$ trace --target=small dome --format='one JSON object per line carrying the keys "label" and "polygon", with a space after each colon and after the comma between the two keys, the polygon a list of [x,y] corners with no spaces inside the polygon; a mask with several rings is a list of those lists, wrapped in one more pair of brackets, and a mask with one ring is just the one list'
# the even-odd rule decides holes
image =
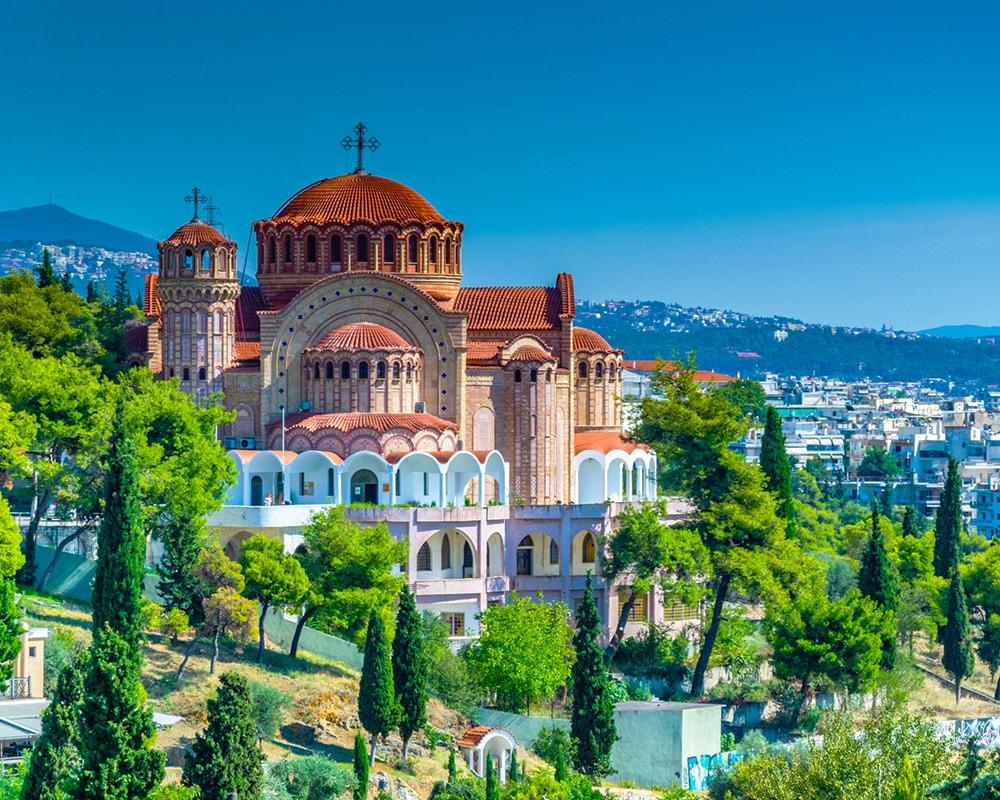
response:
{"label": "small dome", "polygon": [[193,247],[206,244],[215,245],[233,243],[228,238],[212,225],[199,220],[193,220],[177,228],[169,237],[160,243],[160,247],[167,246],[189,246]]}
{"label": "small dome", "polygon": [[395,332],[383,326],[372,323],[352,323],[343,326],[326,335],[318,344],[306,348],[305,352],[383,351],[408,351],[417,352],[421,349],[409,343]]}
{"label": "small dome", "polygon": [[540,347],[528,344],[518,347],[516,352],[509,359],[510,362],[539,362],[541,363],[555,361],[555,357],[550,353]]}
{"label": "small dome", "polygon": [[589,329],[578,327],[574,327],[573,332],[573,352],[595,352],[608,353],[615,352],[615,349],[599,334]]}
{"label": "small dome", "polygon": [[271,222],[312,223],[320,225],[329,223],[350,224],[361,221],[378,224],[386,222],[409,223],[441,223],[445,220],[428,201],[414,190],[393,180],[368,174],[355,173],[324,179],[305,188],[292,197],[272,218]]}

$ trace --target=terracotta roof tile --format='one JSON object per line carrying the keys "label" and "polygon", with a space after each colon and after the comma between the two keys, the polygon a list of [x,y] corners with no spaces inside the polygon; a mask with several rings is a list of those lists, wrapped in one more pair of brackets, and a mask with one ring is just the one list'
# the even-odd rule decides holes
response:
{"label": "terracotta roof tile", "polygon": [[255,341],[237,340],[234,344],[234,359],[238,362],[242,362],[259,361],[260,353],[260,341]]}
{"label": "terracotta roof tile", "polygon": [[456,742],[456,746],[474,747],[493,729],[489,726],[473,726],[465,731],[462,735]]}
{"label": "terracotta roof tile", "polygon": [[144,283],[144,299],[143,308],[144,314],[148,317],[159,316],[160,310],[160,303],[157,293],[158,273],[150,273],[145,276]]}
{"label": "terracotta roof tile", "polygon": [[[667,369],[676,366],[676,362],[668,361],[660,361],[653,359],[640,360],[632,359],[626,359],[623,363],[623,368],[635,372],[654,372],[661,363]],[[724,383],[737,380],[733,376],[709,370],[695,370],[694,379],[696,383]]]}
{"label": "terracotta roof tile", "polygon": [[348,224],[359,221],[378,222],[415,222],[424,223],[445,222],[443,218],[429,202],[413,189],[387,178],[366,174],[347,174],[321,180],[299,191],[271,218],[270,222],[313,222],[319,224],[333,223]]}
{"label": "terracotta roof tile", "polygon": [[532,345],[523,345],[510,357],[509,361],[514,362],[528,362],[532,361],[541,362],[549,362],[556,361],[555,357],[549,352],[539,347]]}
{"label": "terracotta roof tile", "polygon": [[576,352],[599,352],[603,353],[622,352],[612,347],[601,335],[591,330],[580,327],[574,327],[573,332],[573,350]]}
{"label": "terracotta roof tile", "polygon": [[128,353],[145,353],[148,349],[148,323],[144,322],[140,322],[127,325],[124,332],[125,346]]}
{"label": "terracotta roof tile", "polygon": [[234,244],[217,229],[208,223],[197,220],[193,220],[176,229],[168,238],[160,242],[158,246],[195,246],[203,244]]}
{"label": "terracotta roof tile", "polygon": [[571,273],[558,273],[556,281],[556,287],[560,294],[560,314],[571,317],[575,316],[575,296],[573,280]]}
{"label": "terracotta roof tile", "polygon": [[589,431],[579,432],[574,435],[574,453],[578,454],[586,450],[594,450],[606,454],[616,449],[631,453],[637,450],[649,450],[645,445],[623,441],[621,433],[613,430],[606,431]]}
{"label": "terracotta roof tile", "polygon": [[[426,413],[363,413],[359,412],[321,413],[304,412],[291,415],[286,418],[286,429],[299,428],[312,432],[329,428],[345,433],[360,429],[369,429],[383,434],[395,429],[403,429],[414,433],[425,430],[435,430],[441,432],[448,430],[457,430],[456,424]],[[280,427],[280,421],[275,421],[269,428]]]}
{"label": "terracotta roof tile", "polygon": [[381,351],[419,351],[419,348],[411,344],[394,331],[381,325],[373,323],[361,322],[344,325],[329,333],[317,344],[306,348],[304,352]]}
{"label": "terracotta roof tile", "polygon": [[467,345],[466,360],[469,365],[497,364],[498,360],[498,354],[504,343],[502,340],[487,340],[485,341],[468,341]]}
{"label": "terracotta roof tile", "polygon": [[468,330],[511,331],[538,330],[553,330],[561,327],[560,315],[562,308],[562,300],[558,289],[550,287],[464,287],[459,289],[453,307],[457,311],[465,311],[468,315]]}

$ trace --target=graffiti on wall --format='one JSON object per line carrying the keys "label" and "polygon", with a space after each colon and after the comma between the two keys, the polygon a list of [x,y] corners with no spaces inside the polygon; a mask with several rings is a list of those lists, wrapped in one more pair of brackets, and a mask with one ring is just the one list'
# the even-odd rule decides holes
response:
{"label": "graffiti on wall", "polygon": [[684,782],[690,791],[707,791],[709,779],[715,771],[728,769],[743,758],[743,753],[735,751],[687,757],[686,778]]}
{"label": "graffiti on wall", "polygon": [[992,749],[1000,749],[1000,717],[986,717],[940,721],[937,728],[941,734],[965,741],[973,740],[981,747]]}

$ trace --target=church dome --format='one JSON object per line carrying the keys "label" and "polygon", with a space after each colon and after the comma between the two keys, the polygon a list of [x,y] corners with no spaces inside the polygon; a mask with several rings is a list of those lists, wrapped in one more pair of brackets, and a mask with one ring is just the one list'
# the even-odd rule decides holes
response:
{"label": "church dome", "polygon": [[305,352],[346,352],[363,351],[367,352],[382,351],[418,351],[419,349],[408,342],[395,332],[378,324],[364,322],[348,324],[338,328],[325,336],[319,343],[306,349]]}
{"label": "church dome", "polygon": [[160,243],[160,247],[169,246],[183,246],[196,247],[202,245],[217,245],[228,244],[232,242],[214,226],[200,220],[195,219],[179,227],[166,239]]}
{"label": "church dome", "polygon": [[413,189],[390,179],[364,173],[352,173],[321,180],[299,191],[272,218],[271,222],[308,223],[323,225],[331,223],[347,225],[362,221],[377,224],[392,222],[401,224],[414,223],[426,224],[443,223],[444,219],[428,201]]}
{"label": "church dome", "polygon": [[580,327],[574,327],[572,339],[573,349],[576,352],[607,353],[617,352],[601,335],[591,330]]}

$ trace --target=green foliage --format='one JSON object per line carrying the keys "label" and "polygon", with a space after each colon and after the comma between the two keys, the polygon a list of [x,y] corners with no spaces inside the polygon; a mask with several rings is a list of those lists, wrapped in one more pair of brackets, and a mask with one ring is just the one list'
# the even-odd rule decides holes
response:
{"label": "green foliage", "polygon": [[399,729],[403,744],[403,757],[407,759],[409,740],[413,733],[421,729],[426,721],[426,707],[428,696],[428,664],[422,619],[416,607],[414,596],[408,585],[404,586],[399,598],[392,652],[392,661],[396,698],[401,710]]}
{"label": "green foliage", "polygon": [[973,635],[968,613],[963,583],[960,574],[956,568],[952,573],[947,596],[947,618],[943,633],[943,651],[942,664],[955,683],[956,689],[956,705],[959,701],[961,680],[972,675],[974,667]]}
{"label": "green foliage", "polygon": [[[858,578],[858,587],[861,594],[869,599],[893,615],[898,605],[898,588],[895,574],[889,559],[882,527],[880,523],[878,505],[872,504],[872,527],[863,556]],[[889,625],[883,643],[882,667],[887,670],[891,670],[895,661],[896,649],[895,617]]]}
{"label": "green foliage", "polygon": [[746,608],[738,606],[724,609],[717,639],[710,661],[710,666],[722,666],[727,668],[734,681],[751,681],[757,678],[762,657],[760,644],[757,639],[758,631],[757,623],[746,619]]}
{"label": "green foliage", "polygon": [[485,800],[500,800],[500,786],[495,771],[492,755],[486,755],[485,783]]}
{"label": "green foliage", "polygon": [[38,284],[39,288],[43,288],[57,285],[58,281],[51,260],[50,254],[48,248],[44,248],[42,264],[37,268],[38,276]]}
{"label": "green foliage", "polygon": [[448,779],[448,783],[454,783],[457,778],[457,769],[455,751],[454,745],[449,748],[448,763],[447,761]]}
{"label": "green foliage", "polygon": [[483,698],[483,691],[464,658],[452,650],[449,639],[450,631],[446,622],[437,614],[425,611],[421,614],[425,633],[425,647],[429,666],[428,673],[428,684],[431,692],[449,706],[466,715],[471,715],[475,706],[479,705]]}
{"label": "green foliage", "polygon": [[919,532],[915,509],[908,505],[903,508],[901,523],[901,529],[903,537],[915,537],[919,535]]}
{"label": "green foliage", "polygon": [[199,800],[198,792],[197,788],[185,786],[178,784],[162,784],[153,790],[149,796],[148,800]]}
{"label": "green foliage", "polygon": [[950,579],[951,572],[957,567],[959,556],[959,545],[962,526],[961,507],[961,481],[960,466],[955,459],[949,457],[947,477],[942,493],[935,523],[934,544],[934,573],[939,577]]}
{"label": "green foliage", "polygon": [[[266,800],[334,800],[355,788],[355,776],[348,770],[343,768],[327,757],[315,755],[300,757],[288,758],[273,762],[268,766],[265,794]],[[239,800],[243,800],[242,793]]]}
{"label": "green foliage", "polygon": [[561,783],[565,782],[569,776],[569,772],[566,763],[565,756],[561,748],[556,753],[556,761],[554,765],[554,776],[557,781]]}
{"label": "green foliage", "polygon": [[358,702],[360,722],[372,737],[372,751],[370,756],[373,760],[378,737],[386,736],[398,723],[400,712],[395,695],[391,657],[391,648],[381,615],[373,611],[370,615],[364,653],[364,662],[361,676]]}
{"label": "green foliage", "polygon": [[519,773],[517,754],[516,747],[511,752],[510,762],[508,765],[508,779],[513,782],[517,781],[522,777]]}
{"label": "green foliage", "polygon": [[44,693],[46,697],[53,697],[59,678],[66,666],[74,660],[82,646],[78,644],[72,629],[64,625],[56,625],[51,631],[45,642],[44,657]]}
{"label": "green foliage", "polygon": [[83,652],[68,661],[59,677],[49,705],[43,714],[41,734],[32,749],[32,756],[24,776],[21,795],[22,800],[61,800],[66,797],[79,765],[79,753],[80,739],[79,720],[83,699],[84,686],[83,681],[87,663],[87,654]]}
{"label": "green foliage", "polygon": [[858,475],[870,478],[890,478],[897,477],[900,473],[900,468],[896,458],[884,448],[877,445],[870,445],[865,450],[858,468]]}
{"label": "green foliage", "polygon": [[539,731],[531,747],[536,754],[551,765],[555,766],[559,753],[571,761],[575,760],[576,743],[565,726],[545,725]]}
{"label": "green foliage", "polygon": [[484,781],[471,777],[463,777],[446,782],[438,782],[433,788],[430,795],[430,800],[485,800],[484,787]]}
{"label": "green foliage", "polygon": [[239,673],[231,672],[222,675],[218,692],[208,700],[208,722],[205,731],[196,735],[190,754],[184,764],[183,780],[186,785],[198,787],[201,800],[227,800],[230,793],[235,792],[245,800],[261,800],[263,773],[261,766],[263,754],[258,743],[250,685],[247,679]]}
{"label": "green foliage", "polygon": [[12,677],[14,672],[14,666],[20,651],[20,639],[23,629],[20,609],[17,604],[16,597],[16,588],[12,577],[2,577],[0,581],[0,681],[5,681]]}
{"label": "green foliage", "polygon": [[[365,800],[368,794],[369,776],[369,757],[364,737],[360,730],[355,732],[353,755],[353,773],[355,780],[353,790],[353,800]],[[449,776],[453,763],[453,752],[451,758]]]}
{"label": "green foliage", "polygon": [[466,658],[483,687],[495,695],[498,707],[513,711],[529,709],[532,704],[551,696],[569,678],[572,652],[569,647],[570,633],[567,607],[562,603],[534,602],[512,592],[508,604],[491,606],[480,614],[480,637],[466,652]]}
{"label": "green foliage", "polygon": [[243,541],[240,563],[246,583],[245,596],[259,603],[257,663],[262,663],[265,645],[264,622],[268,611],[272,606],[294,613],[310,588],[306,573],[299,561],[293,556],[285,553],[282,540],[261,534],[256,534]]}
{"label": "green foliage", "polygon": [[261,737],[270,739],[275,736],[283,723],[285,713],[292,705],[291,698],[279,690],[265,684],[250,680],[248,684],[248,688],[252,717],[255,727],[255,732]]}
{"label": "green foliage", "polygon": [[[618,736],[613,716],[614,712],[609,691],[610,680],[599,639],[602,629],[601,617],[594,598],[591,576],[588,572],[583,598],[576,612],[577,628],[572,641],[576,657],[572,671],[573,701],[571,734],[577,745],[573,760],[575,768],[583,774],[599,778],[611,773],[611,749]],[[559,748],[559,759],[565,759],[565,752]]]}
{"label": "green foliage", "polygon": [[767,488],[777,497],[778,513],[786,522],[786,533],[790,536],[795,535],[795,518],[791,479],[791,469],[786,451],[784,434],[780,417],[774,406],[767,406],[766,421],[761,443],[760,466],[766,478]]}
{"label": "green foliage", "polygon": [[7,500],[0,495],[0,578],[12,579],[24,563],[24,556],[21,550],[21,534],[20,529],[10,512]]}
{"label": "green foliage", "polygon": [[947,800],[989,800],[1000,795],[1000,759],[995,752],[981,753],[974,739],[967,744],[965,759],[958,777],[940,784],[931,788],[928,794],[933,798],[943,798]]}
{"label": "green foliage", "polygon": [[678,687],[688,676],[690,671],[686,663],[688,655],[688,639],[681,633],[675,633],[666,626],[660,626],[650,623],[636,636],[623,640],[616,653],[613,662],[615,668],[627,675],[642,675],[662,678],[669,686]]}
{"label": "green foliage", "polygon": [[768,408],[763,388],[758,381],[750,379],[739,379],[720,384],[712,390],[721,396],[733,406],[746,418],[756,423],[764,421]]}

